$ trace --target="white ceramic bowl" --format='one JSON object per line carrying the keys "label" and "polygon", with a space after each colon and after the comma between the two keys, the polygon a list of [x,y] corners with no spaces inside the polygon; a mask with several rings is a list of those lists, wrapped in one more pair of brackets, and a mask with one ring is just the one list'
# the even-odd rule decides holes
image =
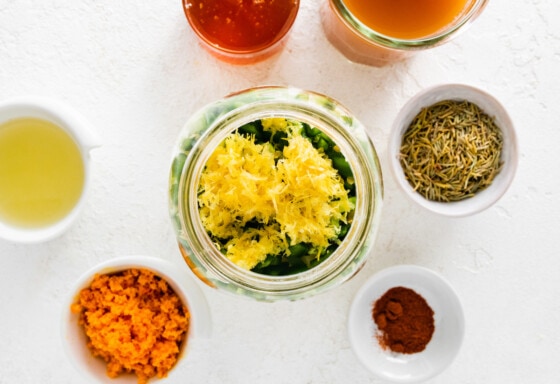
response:
{"label": "white ceramic bowl", "polygon": [[62,219],[48,226],[36,228],[24,228],[0,221],[0,238],[10,241],[21,243],[35,243],[49,240],[60,235],[70,227],[79,215],[84,205],[91,178],[89,151],[101,144],[90,124],[81,114],[61,102],[47,98],[30,96],[17,98],[0,102],[0,124],[14,119],[27,117],[43,119],[51,122],[63,129],[73,138],[80,151],[84,165],[85,179],[81,197],[72,210]]}
{"label": "white ceramic bowl", "polygon": [[[187,306],[190,314],[190,323],[187,338],[175,367],[172,368],[168,374],[169,378],[174,377],[178,366],[185,361],[193,350],[196,350],[196,344],[211,336],[211,318],[209,308],[202,291],[188,273],[188,269],[184,265],[176,266],[167,261],[153,257],[141,256],[124,256],[102,263],[90,269],[81,276],[71,290],[63,305],[61,328],[62,343],[65,351],[72,364],[84,377],[92,382],[116,384],[137,384],[137,376],[132,374],[125,374],[113,379],[109,378],[106,373],[106,364],[102,359],[94,357],[88,348],[85,334],[82,327],[78,323],[79,314],[72,313],[70,307],[76,301],[81,289],[88,287],[96,274],[113,273],[132,268],[141,268],[150,270],[166,280]],[[150,382],[158,380],[154,377]]]}
{"label": "white ceramic bowl", "polygon": [[[518,145],[514,125],[508,113],[501,103],[485,91],[471,86],[460,84],[445,84],[426,89],[417,94],[407,102],[397,115],[392,127],[388,151],[391,168],[398,183],[407,196],[419,205],[428,210],[443,215],[453,217],[462,217],[477,213],[491,206],[502,197],[513,181],[518,162]],[[411,122],[421,109],[444,100],[467,100],[479,106],[485,113],[494,118],[503,135],[503,141],[502,158],[504,165],[501,171],[487,188],[475,194],[475,196],[454,202],[438,202],[429,200],[414,190],[406,178],[399,159],[400,149],[403,135],[408,128]]]}
{"label": "white ceramic bowl", "polygon": [[[464,334],[464,315],[458,296],[448,282],[438,274],[426,268],[410,265],[401,265],[382,270],[367,280],[357,293],[351,305],[348,321],[349,339],[354,353],[365,367],[378,378],[399,383],[414,383],[427,380],[442,372],[454,360],[461,346]],[[372,317],[373,304],[390,289],[399,286],[405,287],[413,290],[425,299],[434,312],[435,329],[431,340],[423,351],[413,354],[398,354],[382,348],[377,338],[378,329]]]}

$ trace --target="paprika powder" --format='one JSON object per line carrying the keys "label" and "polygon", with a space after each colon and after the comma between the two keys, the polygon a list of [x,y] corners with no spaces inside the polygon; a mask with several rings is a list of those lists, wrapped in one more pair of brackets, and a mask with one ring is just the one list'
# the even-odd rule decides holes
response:
{"label": "paprika powder", "polygon": [[431,339],[435,329],[434,322],[433,311],[424,298],[413,290],[405,287],[395,287],[390,289],[373,304],[372,316],[379,330],[378,341],[383,349],[389,349],[394,352],[406,354],[411,354],[423,351]]}

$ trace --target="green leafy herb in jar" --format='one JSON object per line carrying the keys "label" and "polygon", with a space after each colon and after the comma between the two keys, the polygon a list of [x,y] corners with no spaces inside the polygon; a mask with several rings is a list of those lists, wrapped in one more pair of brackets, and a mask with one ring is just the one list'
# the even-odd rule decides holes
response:
{"label": "green leafy herb in jar", "polygon": [[346,159],[332,139],[318,129],[302,122],[284,118],[264,118],[244,125],[228,135],[207,160],[201,175],[198,191],[198,205],[202,224],[216,246],[232,262],[245,269],[267,275],[285,275],[305,271],[324,261],[339,245],[350,228],[354,212],[356,195],[352,170]]}

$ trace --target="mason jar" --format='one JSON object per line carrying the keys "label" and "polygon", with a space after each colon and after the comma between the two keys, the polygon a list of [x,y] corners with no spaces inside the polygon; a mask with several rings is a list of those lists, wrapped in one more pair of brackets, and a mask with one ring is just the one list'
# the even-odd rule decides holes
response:
{"label": "mason jar", "polygon": [[[348,0],[325,0],[320,11],[323,30],[330,43],[349,60],[358,63],[379,67],[408,58],[418,51],[433,48],[449,41],[467,28],[482,12],[489,0],[465,0],[464,6],[447,24],[428,32],[412,37],[399,37],[394,33],[374,29],[367,25],[366,16],[359,15],[350,9]],[[401,15],[389,15],[398,19]],[[360,6],[372,7],[364,3]],[[415,15],[419,19],[423,19],[421,15]],[[441,5],[435,9],[442,9]],[[456,4],[454,1],[447,4]],[[417,3],[422,7],[422,2]],[[368,9],[363,7],[361,11]]]}
{"label": "mason jar", "polygon": [[[211,287],[262,301],[293,300],[309,297],[339,285],[357,273],[370,253],[379,225],[383,194],[383,184],[380,164],[374,147],[364,127],[347,109],[331,98],[320,94],[289,87],[258,87],[239,92],[207,105],[193,114],[182,129],[174,150],[169,182],[169,210],[181,254],[187,264],[197,277]],[[270,117],[291,119],[316,127],[331,138],[345,157],[353,173],[356,195],[353,219],[347,234],[332,254],[319,264],[305,271],[288,275],[274,276],[257,273],[240,267],[231,261],[219,251],[206,231],[200,218],[197,194],[201,175],[210,156],[225,137],[247,123]]]}

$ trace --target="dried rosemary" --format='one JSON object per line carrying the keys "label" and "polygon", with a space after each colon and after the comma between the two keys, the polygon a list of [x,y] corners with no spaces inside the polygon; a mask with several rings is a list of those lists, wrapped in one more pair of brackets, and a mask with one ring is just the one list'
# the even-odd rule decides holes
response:
{"label": "dried rosemary", "polygon": [[444,202],[458,201],[470,197],[489,186],[502,167],[501,153],[503,144],[502,132],[491,117],[485,114],[476,104],[466,101],[445,100],[425,108],[415,117],[404,135],[400,150],[400,161],[407,179],[414,189],[429,200]]}

